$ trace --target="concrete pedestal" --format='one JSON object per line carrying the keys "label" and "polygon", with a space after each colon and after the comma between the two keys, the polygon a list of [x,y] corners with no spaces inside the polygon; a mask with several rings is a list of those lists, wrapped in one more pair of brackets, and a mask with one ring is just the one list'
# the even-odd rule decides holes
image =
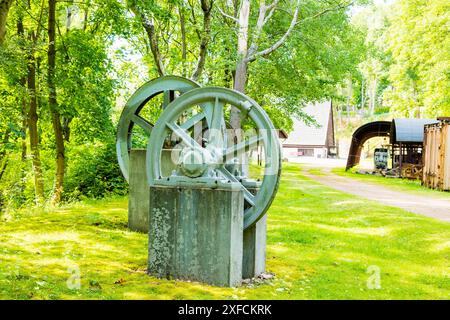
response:
{"label": "concrete pedestal", "polygon": [[[148,184],[146,176],[146,149],[131,149],[130,153],[129,168],[129,190],[128,213],[128,226],[130,230],[148,233],[148,221],[149,205]],[[172,160],[171,155],[172,150],[162,150],[162,174],[165,176],[170,176],[172,172],[176,167]]]}
{"label": "concrete pedestal", "polygon": [[234,189],[179,188],[158,186],[149,188],[149,227],[149,252],[148,273],[155,276],[198,281],[220,286],[238,286],[242,279],[243,245],[243,210],[244,204],[243,191]]}
{"label": "concrete pedestal", "polygon": [[146,149],[131,149],[129,163],[129,187],[128,210],[128,228],[134,231],[148,232],[148,219],[149,205],[148,186],[146,176],[146,162],[145,164],[146,156]]}
{"label": "concrete pedestal", "polygon": [[243,266],[242,275],[244,279],[252,278],[257,276],[265,272],[266,264],[266,249],[267,219],[267,215],[265,215],[253,226],[248,228],[244,231],[243,238]]}

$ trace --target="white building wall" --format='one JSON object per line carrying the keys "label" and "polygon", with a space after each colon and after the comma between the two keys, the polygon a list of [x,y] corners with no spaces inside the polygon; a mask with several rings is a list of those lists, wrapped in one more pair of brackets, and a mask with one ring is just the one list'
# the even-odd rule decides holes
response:
{"label": "white building wall", "polygon": [[312,149],[313,151],[313,155],[311,156],[300,155],[298,151],[299,148],[297,148],[283,147],[282,149],[283,159],[288,159],[303,158],[307,157],[312,158],[326,158],[327,156],[328,150],[325,148],[312,148],[308,147],[300,148],[303,149]]}

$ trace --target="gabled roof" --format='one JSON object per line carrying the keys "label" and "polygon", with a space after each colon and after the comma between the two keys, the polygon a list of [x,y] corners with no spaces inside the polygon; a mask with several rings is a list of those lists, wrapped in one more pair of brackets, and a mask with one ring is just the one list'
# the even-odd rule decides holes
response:
{"label": "gabled roof", "polygon": [[392,124],[391,143],[398,143],[402,142],[411,143],[417,142],[422,144],[424,136],[424,126],[427,124],[436,123],[439,121],[432,119],[413,119],[407,118],[405,119],[393,119]]}
{"label": "gabled roof", "polygon": [[302,120],[294,119],[294,126],[293,131],[289,133],[288,138],[283,143],[283,145],[306,145],[317,146],[326,145],[328,124],[330,120],[331,110],[332,105],[330,100],[325,102],[308,104],[302,111],[311,116],[319,125],[317,128],[314,124],[308,125]]}

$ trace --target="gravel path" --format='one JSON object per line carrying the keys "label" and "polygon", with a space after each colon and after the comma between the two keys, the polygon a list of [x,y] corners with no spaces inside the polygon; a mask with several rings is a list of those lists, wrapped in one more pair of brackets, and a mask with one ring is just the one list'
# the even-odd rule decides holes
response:
{"label": "gravel path", "polygon": [[380,203],[400,208],[410,212],[423,215],[445,221],[450,222],[450,199],[443,197],[430,197],[404,192],[387,189],[382,186],[374,184],[362,182],[349,178],[336,175],[326,170],[324,175],[314,175],[305,171],[304,175],[322,184],[343,192],[352,194],[372,200],[376,201]]}

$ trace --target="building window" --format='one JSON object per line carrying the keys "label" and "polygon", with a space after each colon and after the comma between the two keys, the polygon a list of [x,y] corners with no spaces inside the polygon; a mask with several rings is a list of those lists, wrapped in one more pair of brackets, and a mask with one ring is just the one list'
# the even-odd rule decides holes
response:
{"label": "building window", "polygon": [[314,156],[314,149],[298,148],[297,151],[297,156],[301,156],[312,157]]}

